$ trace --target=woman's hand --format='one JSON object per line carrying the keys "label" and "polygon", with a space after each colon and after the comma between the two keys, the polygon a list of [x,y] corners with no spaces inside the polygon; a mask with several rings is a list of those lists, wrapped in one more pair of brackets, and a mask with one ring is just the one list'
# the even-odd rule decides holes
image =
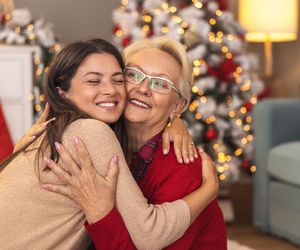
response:
{"label": "woman's hand", "polygon": [[62,144],[56,143],[56,148],[61,158],[63,167],[46,157],[44,159],[46,164],[64,184],[62,185],[52,184],[46,183],[42,184],[42,187],[49,191],[59,193],[70,198],[81,207],[89,224],[95,223],[109,213],[115,204],[117,180],[119,171],[118,161],[118,157],[115,155],[110,162],[106,176],[101,176],[95,169],[88,152],[83,142],[78,137],[74,137],[73,140],[80,161],[79,166],[69,152]]}
{"label": "woman's hand", "polygon": [[183,162],[187,164],[190,162],[194,162],[194,158],[198,158],[196,147],[195,147],[192,139],[185,125],[182,120],[178,117],[175,117],[172,122],[172,124],[170,127],[166,127],[164,131],[162,136],[163,142],[163,150],[164,154],[168,154],[170,147],[170,142],[174,142],[174,148],[177,160],[179,163],[183,163]]}
{"label": "woman's hand", "polygon": [[47,121],[46,120],[49,114],[50,108],[48,103],[46,103],[45,109],[37,121],[25,134],[21,139],[15,146],[14,148],[14,152],[15,152],[31,143],[33,141],[45,130],[48,124],[49,123],[55,120],[55,118],[53,118]]}
{"label": "woman's hand", "polygon": [[211,194],[211,200],[214,200],[217,196],[219,188],[219,183],[218,176],[215,164],[212,160],[209,155],[205,153],[201,148],[199,151],[202,161],[202,175],[203,179],[202,186],[207,186]]}

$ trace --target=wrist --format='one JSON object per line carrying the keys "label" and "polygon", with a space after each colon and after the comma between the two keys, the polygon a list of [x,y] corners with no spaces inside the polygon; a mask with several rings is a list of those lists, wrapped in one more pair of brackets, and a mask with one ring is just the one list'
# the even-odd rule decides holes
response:
{"label": "wrist", "polygon": [[83,208],[83,213],[85,214],[88,224],[93,224],[104,218],[113,208],[115,206],[112,204],[113,205],[109,205],[104,209],[103,209],[100,207],[91,207],[84,209]]}

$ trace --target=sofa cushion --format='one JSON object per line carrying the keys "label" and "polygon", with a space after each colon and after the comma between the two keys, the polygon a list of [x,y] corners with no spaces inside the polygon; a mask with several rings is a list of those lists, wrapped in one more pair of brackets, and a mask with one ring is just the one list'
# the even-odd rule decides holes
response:
{"label": "sofa cushion", "polygon": [[271,176],[275,177],[277,179],[293,184],[300,186],[300,141],[292,142],[281,144],[271,149],[268,160],[268,170]]}

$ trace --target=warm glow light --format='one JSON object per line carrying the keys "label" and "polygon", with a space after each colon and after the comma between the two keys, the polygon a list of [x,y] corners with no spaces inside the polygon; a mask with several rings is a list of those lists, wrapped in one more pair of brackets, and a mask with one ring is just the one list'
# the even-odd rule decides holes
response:
{"label": "warm glow light", "polygon": [[255,171],[256,173],[256,166],[254,165],[250,167],[250,171],[254,173]]}
{"label": "warm glow light", "polygon": [[195,93],[199,92],[198,91],[198,87],[197,86],[193,86],[192,88],[192,92]]}
{"label": "warm glow light", "polygon": [[246,40],[253,42],[263,42],[269,40],[274,42],[291,41],[297,39],[298,9],[298,0],[251,0],[239,0],[239,20],[242,26],[248,31],[246,35]]}
{"label": "warm glow light", "polygon": [[200,120],[202,117],[203,116],[199,113],[196,113],[195,118],[198,120]]}
{"label": "warm glow light", "polygon": [[216,19],[212,18],[210,20],[209,18],[209,22],[211,25],[215,25],[216,23]]}
{"label": "warm glow light", "polygon": [[162,28],[162,33],[168,33],[169,32],[169,28],[165,26],[163,27]]}

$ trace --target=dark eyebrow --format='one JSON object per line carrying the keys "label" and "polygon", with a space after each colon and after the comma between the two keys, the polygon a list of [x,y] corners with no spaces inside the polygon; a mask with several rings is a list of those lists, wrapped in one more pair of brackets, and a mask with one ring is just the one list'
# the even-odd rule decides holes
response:
{"label": "dark eyebrow", "polygon": [[[97,72],[88,72],[82,76],[84,77],[88,75],[89,75],[104,76],[102,75],[104,74]],[[116,72],[112,74],[112,76],[123,75],[123,72]]]}
{"label": "dark eyebrow", "polygon": [[84,77],[88,75],[93,75],[102,76],[102,74],[98,72],[88,72],[82,76]]}

